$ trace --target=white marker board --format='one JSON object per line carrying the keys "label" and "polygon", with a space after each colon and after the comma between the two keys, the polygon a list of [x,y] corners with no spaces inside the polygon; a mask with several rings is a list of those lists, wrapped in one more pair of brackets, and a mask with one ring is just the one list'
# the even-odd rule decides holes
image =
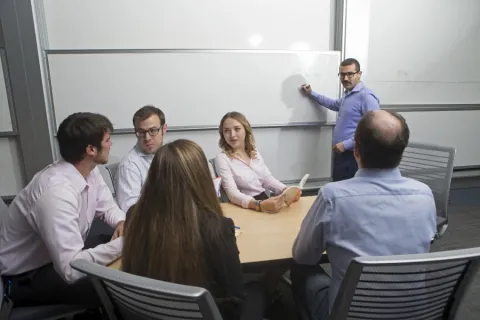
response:
{"label": "white marker board", "polygon": [[338,97],[339,85],[337,76],[340,57],[339,52],[285,51],[163,51],[157,52],[48,54],[48,60],[54,111],[57,125],[71,113],[83,111],[98,112],[107,116],[117,129],[132,128],[131,118],[136,110],[147,104],[152,104],[162,109],[166,115],[167,122],[170,127],[217,126],[222,116],[228,111],[238,111],[244,113],[253,125],[269,125],[312,122],[335,121],[336,113],[317,106],[299,92],[299,86],[303,83],[310,83],[315,90],[333,98]]}

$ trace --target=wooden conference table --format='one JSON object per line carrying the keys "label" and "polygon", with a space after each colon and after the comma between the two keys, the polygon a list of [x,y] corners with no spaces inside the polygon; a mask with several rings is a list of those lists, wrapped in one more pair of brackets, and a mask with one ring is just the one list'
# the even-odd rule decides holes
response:
{"label": "wooden conference table", "polygon": [[[301,197],[299,201],[281,209],[278,213],[273,214],[253,211],[228,203],[221,203],[224,214],[233,220],[235,225],[240,228],[241,233],[237,235],[237,243],[240,253],[240,259],[242,263],[247,263],[276,260],[284,259],[288,259],[292,257],[292,247],[301,225],[303,219],[315,200],[317,196],[309,196],[307,197]],[[119,269],[121,265],[121,258],[111,264],[110,268]]]}

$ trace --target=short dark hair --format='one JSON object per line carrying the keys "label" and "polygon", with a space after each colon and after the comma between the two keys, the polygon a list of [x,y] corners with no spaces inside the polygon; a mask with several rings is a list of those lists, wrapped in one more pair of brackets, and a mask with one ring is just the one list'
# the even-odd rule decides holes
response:
{"label": "short dark hair", "polygon": [[361,161],[363,167],[373,169],[387,169],[396,168],[400,163],[404,150],[408,144],[410,133],[409,128],[403,116],[394,112],[387,111],[400,122],[400,129],[393,137],[384,134],[383,130],[379,129],[374,120],[375,115],[375,111],[370,111],[363,116],[358,125],[355,134],[355,142]]}
{"label": "short dark hair", "polygon": [[147,119],[153,115],[157,115],[159,117],[161,126],[165,125],[165,116],[163,112],[158,108],[152,105],[147,105],[143,107],[136,111],[133,117],[133,125],[135,129],[136,127],[136,123],[139,121],[143,121]]}
{"label": "short dark hair", "polygon": [[357,72],[361,71],[360,66],[360,65],[359,61],[353,58],[347,58],[341,62],[340,66],[348,66],[354,64],[356,68],[356,72]]}
{"label": "short dark hair", "polygon": [[108,118],[100,114],[85,112],[71,114],[63,120],[58,129],[57,134],[57,139],[59,146],[61,156],[66,161],[75,164],[83,160],[87,148],[90,144],[95,147],[100,151],[102,150],[102,141],[106,133],[111,133],[113,130],[113,126]]}

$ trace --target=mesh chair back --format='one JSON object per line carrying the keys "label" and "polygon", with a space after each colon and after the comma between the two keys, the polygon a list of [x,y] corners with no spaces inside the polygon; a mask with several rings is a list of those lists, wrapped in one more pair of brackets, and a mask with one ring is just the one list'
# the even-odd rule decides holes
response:
{"label": "mesh chair back", "polygon": [[141,277],[105,267],[85,260],[75,260],[70,263],[73,268],[90,276],[99,295],[110,319],[174,319],[178,320],[185,319],[193,319],[222,320],[221,316],[212,296],[206,289],[175,284]]}
{"label": "mesh chair back", "polygon": [[113,189],[115,192],[115,179],[118,169],[119,165],[119,161],[115,163],[107,164],[105,167],[107,170],[109,174]]}
{"label": "mesh chair back", "polygon": [[429,319],[450,319],[455,315],[466,288],[471,284],[473,275],[477,272],[479,266],[480,248],[467,249],[423,254],[381,257],[360,257],[353,260],[350,265],[343,280],[331,312],[330,320],[349,319],[408,319],[412,320]]}
{"label": "mesh chair back", "polygon": [[[226,193],[223,187],[224,186],[220,186],[220,198],[221,202],[225,203],[229,203],[230,202]],[[214,158],[210,159],[209,160],[209,161],[211,165],[214,172],[214,174],[217,178],[219,176],[216,170]]]}
{"label": "mesh chair back", "polygon": [[438,146],[430,144],[424,144],[411,142],[405,150],[399,168],[403,176],[411,178],[427,184],[431,189],[433,193],[437,210],[437,223],[439,231],[439,235],[443,234],[448,224],[448,206],[451,182],[453,173],[454,161],[456,150],[455,148]]}

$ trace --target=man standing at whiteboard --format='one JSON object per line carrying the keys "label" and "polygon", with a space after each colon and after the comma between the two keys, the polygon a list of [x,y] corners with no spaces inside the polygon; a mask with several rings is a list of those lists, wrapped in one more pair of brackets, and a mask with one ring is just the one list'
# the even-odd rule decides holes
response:
{"label": "man standing at whiteboard", "polygon": [[164,113],[159,109],[151,105],[147,105],[139,109],[133,116],[133,123],[135,130],[135,134],[137,138],[137,142],[127,155],[120,161],[115,179],[115,186],[116,198],[120,208],[125,212],[134,204],[136,203],[139,197],[152,161],[155,153],[163,144],[163,139],[167,130],[167,126]]}
{"label": "man standing at whiteboard", "polygon": [[338,75],[342,84],[345,89],[345,96],[339,99],[331,99],[320,94],[312,90],[311,86],[307,84],[300,86],[303,92],[317,103],[333,111],[339,112],[333,135],[333,149],[335,152],[334,158],[333,181],[339,181],[352,178],[356,173],[358,166],[353,154],[354,142],[354,134],[358,123],[363,115],[370,111],[379,109],[379,100],[377,96],[361,82],[361,77],[362,73],[359,62],[356,59],[350,58],[341,62]]}

